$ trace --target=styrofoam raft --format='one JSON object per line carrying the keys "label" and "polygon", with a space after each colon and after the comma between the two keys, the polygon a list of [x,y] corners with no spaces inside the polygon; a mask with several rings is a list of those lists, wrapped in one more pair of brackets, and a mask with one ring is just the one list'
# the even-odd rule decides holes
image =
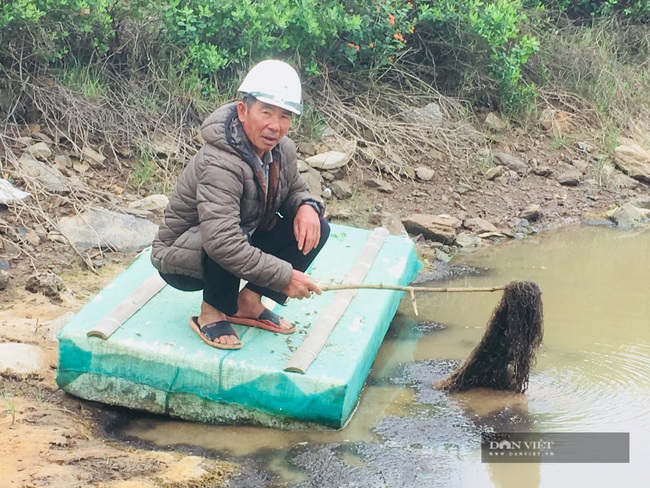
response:
{"label": "styrofoam raft", "polygon": [[[127,269],[85,306],[60,332],[57,382],[64,391],[86,399],[198,421],[238,423],[245,422],[286,427],[307,423],[316,423],[338,428],[344,425],[354,408],[380,345],[399,304],[403,292],[383,290],[360,290],[334,329],[323,349],[304,375],[282,371],[287,362],[320,314],[325,310],[337,292],[331,291],[305,300],[290,300],[285,307],[277,305],[274,310],[298,326],[294,335],[282,335],[243,326],[235,326],[243,346],[241,350],[228,351],[212,348],[201,341],[188,325],[190,315],[197,315],[202,298],[201,292],[188,293],[166,286],[106,340],[87,336],[87,332],[155,272],[146,251]],[[371,232],[366,230],[331,224],[331,238],[307,272],[318,282],[327,283],[341,281],[354,264]],[[364,282],[406,286],[414,278],[421,266],[409,237],[388,236]]]}

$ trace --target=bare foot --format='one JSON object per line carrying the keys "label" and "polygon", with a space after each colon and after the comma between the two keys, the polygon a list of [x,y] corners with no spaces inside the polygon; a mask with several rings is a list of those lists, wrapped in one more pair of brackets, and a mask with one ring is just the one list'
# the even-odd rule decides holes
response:
{"label": "bare foot", "polygon": [[[238,311],[235,315],[235,317],[249,318],[258,318],[265,309],[264,305],[261,302],[261,296],[247,288],[243,288],[238,295]],[[281,317],[279,327],[284,330],[291,330],[294,326],[290,322]]]}
{"label": "bare foot", "polygon": [[[226,315],[222,312],[215,308],[205,302],[202,302],[201,307],[201,312],[198,318],[199,327],[202,327],[210,323],[227,320]],[[238,337],[233,335],[232,335],[218,337],[215,341],[221,344],[236,345],[240,344]]]}

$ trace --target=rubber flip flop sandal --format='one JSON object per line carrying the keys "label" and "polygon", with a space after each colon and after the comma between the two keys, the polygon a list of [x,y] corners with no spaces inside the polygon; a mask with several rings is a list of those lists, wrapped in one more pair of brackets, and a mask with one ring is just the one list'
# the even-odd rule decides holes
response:
{"label": "rubber flip flop sandal", "polygon": [[279,327],[281,317],[267,309],[265,309],[257,319],[232,316],[227,317],[228,321],[235,324],[259,328],[281,334],[292,334],[296,329],[295,325],[288,329],[283,329]]}
{"label": "rubber flip flop sandal", "polygon": [[233,329],[230,323],[226,321],[219,321],[206,324],[202,327],[199,325],[197,316],[192,316],[190,320],[189,324],[192,329],[199,337],[202,341],[214,348],[229,350],[241,349],[242,344],[222,344],[218,342],[214,342],[216,339],[225,335],[233,335],[238,338],[237,334]]}

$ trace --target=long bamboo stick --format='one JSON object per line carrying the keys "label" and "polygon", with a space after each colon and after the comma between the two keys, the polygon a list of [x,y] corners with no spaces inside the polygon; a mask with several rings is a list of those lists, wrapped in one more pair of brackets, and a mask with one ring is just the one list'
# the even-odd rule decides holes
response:
{"label": "long bamboo stick", "polygon": [[501,290],[505,290],[505,286],[483,287],[423,287],[411,286],[385,285],[380,283],[378,284],[350,284],[328,285],[320,285],[321,291],[335,291],[346,290],[369,289],[388,290],[409,292],[415,316],[419,315],[415,294],[415,292],[450,292],[454,293],[465,292],[492,292]]}
{"label": "long bamboo stick", "polygon": [[320,289],[323,291],[332,291],[350,289],[378,289],[393,290],[411,292],[449,292],[453,293],[464,292],[491,292],[505,290],[505,286],[481,287],[425,287],[411,286],[385,285],[380,283],[378,284],[351,284],[329,285],[320,285]]}

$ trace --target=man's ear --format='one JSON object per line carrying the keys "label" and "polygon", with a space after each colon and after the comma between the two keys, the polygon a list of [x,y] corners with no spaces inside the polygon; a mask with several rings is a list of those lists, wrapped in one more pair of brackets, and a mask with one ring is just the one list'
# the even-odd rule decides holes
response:
{"label": "man's ear", "polygon": [[237,111],[238,117],[240,122],[244,122],[246,120],[248,107],[244,101],[239,101],[237,105]]}

